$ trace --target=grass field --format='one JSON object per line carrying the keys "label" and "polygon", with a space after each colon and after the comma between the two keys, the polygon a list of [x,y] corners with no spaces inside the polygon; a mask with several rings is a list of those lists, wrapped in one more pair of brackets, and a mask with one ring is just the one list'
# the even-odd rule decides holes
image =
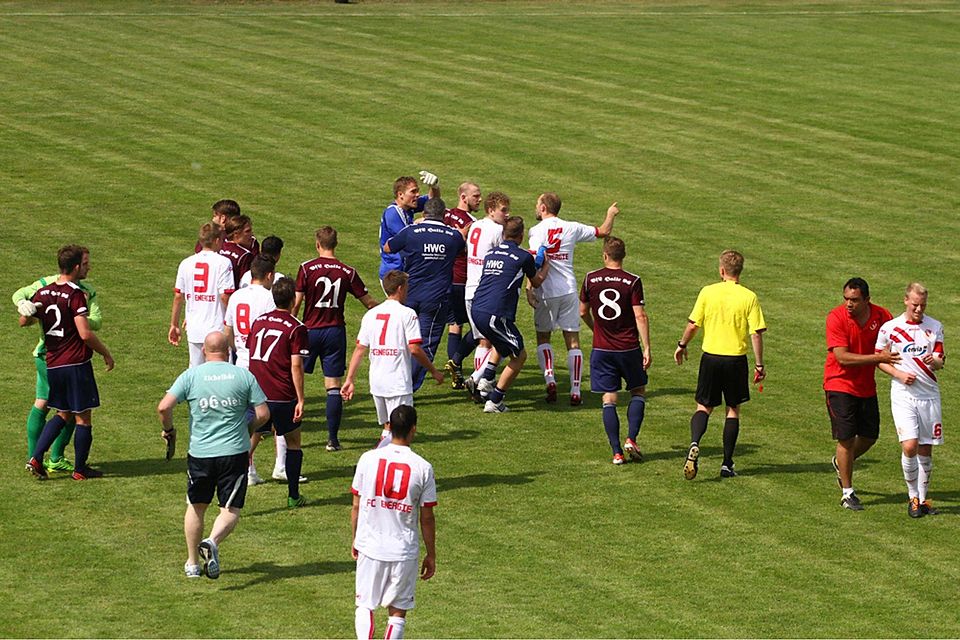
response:
{"label": "grass field", "polygon": [[[567,217],[595,223],[614,199],[623,209],[615,231],[629,243],[626,267],[644,277],[654,354],[640,464],[612,467],[595,396],[578,409],[545,406],[533,359],[509,397],[512,413],[489,417],[447,388],[428,387],[416,398],[421,420],[417,450],[434,463],[439,484],[437,576],[420,586],[409,637],[959,637],[960,463],[955,449],[958,379],[951,366],[942,375],[947,444],[936,451],[932,495],[943,516],[909,521],[885,378],[880,381],[882,438],[857,468],[855,484],[868,509],[859,514],[842,510],[830,463],[833,447],[822,399],[823,321],[848,276],[868,279],[874,301],[900,313],[903,285],[918,278],[931,288],[929,314],[945,323],[949,352],[960,320],[957,266],[960,196],[960,2],[366,2],[350,5],[298,2],[0,1],[0,203],[3,295],[55,270],[56,247],[72,241],[88,245],[105,318],[101,335],[118,360],[116,371],[98,374],[103,406],[95,415],[93,462],[108,474],[101,482],[33,481],[22,471],[24,422],[34,386],[30,353],[38,333],[19,329],[8,304],[0,355],[8,368],[0,383],[5,442],[1,455],[0,637],[351,637],[353,628],[348,489],[354,462],[377,434],[372,402],[363,397],[346,406],[342,453],[326,454],[321,381],[309,379],[304,463],[308,508],[288,512],[279,483],[252,488],[239,528],[223,547],[221,580],[187,581],[182,574],[183,452],[165,464],[154,407],[188,357],[165,342],[173,279],[213,201],[231,196],[253,217],[256,235],[280,234],[286,242],[282,271],[312,256],[312,231],[325,223],[340,229],[340,255],[376,288],[376,230],[394,178],[426,168],[438,174],[448,197],[465,178],[512,195],[515,211],[531,220],[538,193],[559,190]],[[672,363],[673,348],[700,287],[716,280],[716,256],[730,246],[746,253],[745,284],[759,293],[768,324],[765,390],[745,406],[735,480],[719,482],[720,423],[712,419],[697,481],[682,475],[700,340],[682,369]],[[598,245],[578,249],[578,274],[600,265]],[[361,306],[351,304],[347,328],[355,333]],[[519,323],[533,331],[530,310],[522,308]]]}

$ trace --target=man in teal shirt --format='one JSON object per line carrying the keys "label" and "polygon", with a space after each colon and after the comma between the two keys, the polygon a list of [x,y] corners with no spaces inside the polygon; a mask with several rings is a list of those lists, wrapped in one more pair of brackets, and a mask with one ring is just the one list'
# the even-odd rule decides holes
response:
{"label": "man in teal shirt", "polygon": [[[187,458],[188,468],[187,507],[183,525],[189,555],[184,567],[187,578],[199,577],[202,573],[213,579],[220,577],[218,546],[234,529],[245,501],[250,431],[264,424],[270,416],[264,394],[250,371],[229,363],[229,346],[225,335],[219,331],[208,334],[202,347],[206,360],[202,365],[187,370],[179,376],[158,405],[158,411],[163,428],[162,436],[170,445],[176,441],[173,423],[173,409],[179,402],[188,401],[190,413],[190,439]],[[205,513],[214,495],[216,491],[220,508],[209,537],[202,539]],[[248,409],[253,409],[254,419],[248,424]]]}

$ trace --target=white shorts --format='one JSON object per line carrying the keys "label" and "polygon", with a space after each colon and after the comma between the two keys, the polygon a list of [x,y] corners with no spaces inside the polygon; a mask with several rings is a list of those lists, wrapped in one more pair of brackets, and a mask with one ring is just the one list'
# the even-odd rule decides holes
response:
{"label": "white shorts", "polygon": [[403,405],[414,406],[413,394],[404,395],[389,397],[382,397],[374,395],[373,397],[377,411],[378,423],[383,425],[389,422],[389,416],[396,407]]}
{"label": "white shorts", "polygon": [[472,320],[472,299],[467,299],[465,302],[465,306],[469,323],[470,324],[472,337],[477,341],[487,339],[478,331],[476,323]]}
{"label": "white shorts", "polygon": [[939,398],[931,399],[919,399],[907,394],[891,393],[891,411],[900,442],[915,439],[922,445],[939,445],[943,443],[941,402]]}
{"label": "white shorts", "polygon": [[540,300],[534,310],[534,321],[536,332],[549,332],[557,329],[568,332],[578,332],[580,328],[579,301],[576,293]]}
{"label": "white shorts", "polygon": [[205,362],[205,358],[202,351],[203,343],[188,342],[189,350],[189,367],[191,368],[199,366]]}
{"label": "white shorts", "polygon": [[373,610],[381,606],[386,607],[390,606],[407,611],[415,608],[415,587],[419,575],[417,559],[398,561],[383,561],[372,559],[359,552],[356,569],[355,606]]}

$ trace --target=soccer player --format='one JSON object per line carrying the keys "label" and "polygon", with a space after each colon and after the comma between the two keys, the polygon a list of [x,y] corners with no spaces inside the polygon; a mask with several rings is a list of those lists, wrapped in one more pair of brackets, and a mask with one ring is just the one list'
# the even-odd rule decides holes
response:
{"label": "soccer player", "polygon": [[227,219],[225,229],[227,240],[223,241],[219,250],[219,254],[229,259],[233,267],[234,289],[238,289],[243,275],[249,270],[254,254],[250,248],[253,242],[252,225],[250,218],[244,214]]}
{"label": "soccer player", "polygon": [[186,330],[189,347],[189,360],[191,368],[203,363],[202,344],[207,334],[214,331],[222,331],[225,307],[235,288],[232,263],[226,257],[219,255],[220,242],[220,230],[215,223],[206,223],[200,227],[199,238],[203,250],[184,259],[179,265],[175,285],[168,339],[173,346],[179,346],[181,339],[180,316],[185,307]]}
{"label": "soccer player", "polygon": [[287,476],[288,496],[287,507],[292,508],[302,506],[307,502],[299,491],[299,481],[303,458],[301,447],[301,423],[305,401],[303,359],[309,355],[306,327],[291,313],[295,302],[295,282],[289,278],[282,278],[271,287],[276,308],[259,316],[253,323],[249,334],[250,370],[256,378],[267,399],[271,417],[269,423],[278,438],[283,438],[287,445],[284,468]]}
{"label": "soccer player", "polygon": [[891,376],[891,410],[902,449],[901,465],[909,496],[908,515],[915,518],[939,513],[927,498],[932,466],[932,445],[941,445],[943,440],[940,391],[935,371],[942,369],[945,360],[942,323],[925,315],[928,296],[927,289],[917,281],[907,285],[904,302],[906,312],[880,326],[876,346],[877,352],[890,351],[901,355],[901,362],[896,365],[881,363],[878,368]]}
{"label": "soccer player", "polygon": [[58,437],[71,417],[76,423],[74,442],[75,454],[75,466],[72,478],[79,481],[103,476],[102,472],[89,467],[88,460],[93,440],[91,417],[93,409],[99,407],[99,395],[91,361],[94,350],[103,357],[108,372],[114,368],[114,360],[109,350],[90,328],[87,318],[89,311],[87,297],[77,283],[89,273],[90,265],[88,248],[76,245],[66,245],[58,251],[59,276],[56,281],[38,290],[31,299],[37,313],[33,316],[19,316],[20,327],[41,321],[46,351],[45,356],[49,389],[48,405],[58,412],[46,423],[38,439],[29,462],[31,472],[39,479],[47,479],[47,472],[43,464],[44,454]]}
{"label": "soccer player", "polygon": [[387,607],[389,616],[384,638],[395,639],[404,638],[407,611],[414,608],[421,533],[426,553],[418,574],[422,580],[429,580],[436,572],[435,521],[433,509],[437,502],[434,472],[431,464],[409,449],[416,433],[417,413],[413,406],[403,405],[395,408],[389,417],[394,430],[393,441],[389,446],[364,453],[359,459],[352,484],[353,504],[351,514],[352,541],[351,556],[357,561],[355,628],[358,640],[367,640],[374,635],[374,611],[381,606]]}
{"label": "soccer player", "polygon": [[[272,235],[265,238],[262,244],[262,248],[258,255],[263,255],[273,259],[275,265],[279,262],[284,244],[281,238]],[[239,288],[242,289],[250,285],[252,280],[252,274],[248,271],[242,275],[240,281]],[[274,282],[285,276],[275,269],[273,279]]]}
{"label": "soccer player", "polygon": [[[613,465],[624,464],[624,450],[633,461],[643,461],[637,441],[645,413],[645,386],[648,380],[647,372],[651,363],[651,354],[648,317],[646,313],[642,283],[639,276],[623,270],[622,266],[626,253],[624,241],[609,235],[604,241],[602,256],[604,268],[590,272],[585,277],[580,293],[579,313],[594,334],[590,361],[591,391],[603,394],[602,420],[613,454]],[[622,379],[631,396],[627,411],[628,437],[621,448],[620,442],[620,423],[616,407]]]}
{"label": "soccer player", "polygon": [[308,330],[309,355],[304,365],[304,371],[312,375],[317,359],[321,362],[326,392],[326,416],[328,432],[327,451],[338,451],[342,448],[338,438],[342,414],[341,380],[346,367],[346,333],[343,307],[348,293],[354,296],[369,310],[378,304],[371,296],[356,270],[337,259],[335,254],[338,238],[336,230],[328,225],[316,230],[315,236],[318,258],[302,263],[299,268],[296,280],[296,300],[293,314],[298,316],[301,305],[305,303],[303,321]]}
{"label": "soccer player", "polygon": [[419,175],[422,183],[430,188],[428,196],[422,196],[416,179],[409,176],[402,176],[395,181],[393,186],[394,202],[385,208],[382,215],[379,236],[379,243],[381,259],[379,271],[379,277],[381,281],[387,272],[394,269],[403,270],[403,264],[402,257],[397,254],[391,254],[383,250],[386,242],[405,227],[413,224],[413,214],[423,211],[425,204],[429,198],[440,198],[439,179],[436,175],[426,171],[420,171]]}
{"label": "soccer player", "polygon": [[[449,316],[449,299],[455,261],[458,255],[463,254],[465,243],[463,232],[449,227],[443,222],[446,209],[442,198],[431,198],[424,207],[424,219],[421,223],[405,227],[384,245],[385,253],[401,253],[409,277],[407,298],[404,304],[416,312],[420,325],[420,333],[423,340],[422,347],[429,359],[433,361]],[[413,365],[413,392],[418,391],[424,380],[427,371],[416,361]]]}
{"label": "soccer player", "polygon": [[[270,415],[265,396],[250,372],[229,363],[228,340],[220,331],[206,335],[202,346],[206,362],[181,373],[157,406],[162,428],[162,438],[169,443],[177,438],[173,420],[173,409],[180,402],[188,402],[190,413],[190,440],[187,458],[187,506],[184,518],[184,529],[188,557],[184,567],[186,578],[197,578],[203,573],[213,580],[220,576],[219,547],[236,526],[245,500],[247,485],[246,475],[250,427],[256,428],[266,422]],[[204,517],[216,490],[220,510],[209,536],[203,539]],[[253,419],[248,427],[247,410],[253,410]]]}
{"label": "soccer player", "polygon": [[[465,251],[456,257],[454,264],[453,277],[449,299],[450,311],[448,322],[447,350],[448,360],[445,367],[452,377],[451,384],[454,389],[464,389],[464,382],[461,364],[463,359],[473,351],[476,346],[472,331],[463,336],[463,326],[469,323],[465,303],[465,289],[467,269],[467,256]],[[482,199],[480,188],[473,182],[463,182],[458,189],[458,202],[457,207],[447,210],[443,223],[458,230],[467,229],[477,220],[473,214],[479,209]]]}
{"label": "soccer player", "polygon": [[598,227],[560,219],[559,214],[562,203],[558,194],[547,192],[537,198],[536,217],[539,222],[529,230],[529,248],[535,252],[541,247],[546,247],[546,252],[551,261],[550,273],[539,289],[527,288],[528,303],[534,308],[534,321],[537,339],[537,359],[546,384],[546,401],[554,404],[557,400],[557,390],[551,334],[554,329],[561,329],[567,350],[567,360],[570,382],[570,406],[578,406],[582,403],[581,390],[583,356],[579,340],[579,323],[580,317],[577,299],[577,282],[574,273],[574,251],[576,244],[610,236],[616,216],[620,211],[615,201],[608,209],[603,223]]}
{"label": "soccer player", "polygon": [[858,512],[864,508],[852,487],[853,462],[872,447],[879,435],[880,420],[875,378],[875,367],[880,364],[898,364],[902,357],[887,350],[875,352],[880,327],[893,318],[888,309],[871,304],[869,286],[865,280],[854,277],[845,282],[842,291],[844,303],[831,310],[826,319],[826,337],[827,353],[824,369],[823,387],[834,438],[837,442],[835,455],[832,461],[842,493],[841,506]]}
{"label": "soccer player", "polygon": [[[49,389],[45,357],[46,353],[43,330],[33,355],[37,373],[35,399],[27,418],[27,459],[31,457],[37,441],[47,420]],[[75,427],[75,421],[71,418],[51,446],[49,460],[44,463],[47,471],[61,471],[72,473],[74,468],[70,460],[65,457],[64,452],[72,437]],[[30,300],[36,292],[57,280],[59,274],[41,278],[33,283],[17,290],[12,297],[20,315],[27,317],[35,315],[38,307]],[[98,331],[102,324],[102,313],[95,289],[87,282],[82,279],[76,283],[86,295],[89,310],[87,320],[92,331]],[[86,272],[81,272],[81,278],[86,278]]]}
{"label": "soccer player", "polygon": [[433,377],[440,385],[443,381],[443,374],[435,368],[420,345],[422,341],[416,313],[404,304],[408,288],[408,274],[394,270],[385,274],[382,284],[388,297],[384,302],[367,311],[363,318],[342,391],[343,397],[349,401],[355,396],[355,377],[364,356],[369,352],[369,377],[370,391],[375,403],[379,423],[382,427],[381,445],[389,443],[390,431],[389,417],[394,409],[401,405],[413,406],[412,358],[416,359]]}
{"label": "soccer player", "polygon": [[747,343],[749,338],[755,356],[754,384],[761,382],[766,376],[763,360],[763,334],[766,330],[763,314],[756,294],[739,283],[745,258],[739,252],[728,250],[720,254],[719,265],[720,282],[702,288],[698,296],[674,355],[677,364],[681,365],[687,357],[687,345],[701,327],[703,328],[703,353],[701,359],[695,398],[697,407],[691,419],[691,442],[683,469],[685,478],[692,481],[698,473],[699,444],[707,429],[708,419],[714,408],[725,402],[726,416],[723,432],[723,459],[720,471],[720,478],[731,478],[736,476],[733,457],[740,427],[740,406],[750,399],[748,378]]}
{"label": "soccer player", "polygon": [[[474,370],[470,377],[465,380],[465,386],[476,402],[481,402],[486,396],[488,392],[478,389],[492,347],[490,342],[478,329],[472,315],[473,300],[484,269],[484,259],[487,253],[501,243],[503,238],[503,225],[510,214],[510,198],[502,192],[494,191],[489,194],[484,201],[485,217],[472,224],[467,234],[467,274],[464,294],[466,311],[471,326],[472,336],[477,344],[474,356]],[[456,366],[461,366],[462,358],[454,361]],[[464,357],[467,352],[461,350],[458,355]]]}
{"label": "soccer player", "polygon": [[[541,268],[537,268],[534,256],[519,246],[523,242],[524,224],[522,217],[510,216],[503,224],[503,241],[485,256],[482,274],[473,298],[471,310],[471,323],[491,344],[493,348],[488,357],[478,387],[489,392],[484,407],[484,413],[501,413],[509,410],[503,401],[505,394],[521,370],[526,358],[523,339],[515,323],[517,305],[524,276],[528,277],[531,287],[539,287],[549,272],[550,260],[546,258]],[[495,387],[493,382],[501,358],[510,358]]]}
{"label": "soccer player", "polygon": [[[228,219],[234,217],[241,215],[241,210],[239,205],[236,201],[229,199],[221,199],[212,205],[212,223],[220,226],[220,237],[221,243],[226,241],[225,226]],[[195,246],[195,253],[199,252],[203,249],[203,245],[198,241]]]}

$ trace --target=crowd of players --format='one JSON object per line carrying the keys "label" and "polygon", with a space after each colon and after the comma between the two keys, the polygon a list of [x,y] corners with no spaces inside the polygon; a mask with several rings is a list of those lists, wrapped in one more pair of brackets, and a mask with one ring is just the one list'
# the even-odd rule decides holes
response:
{"label": "crowd of players", "polygon": [[[547,404],[559,401],[552,332],[560,330],[566,348],[570,406],[582,404],[583,355],[578,337],[581,319],[591,328],[590,390],[602,395],[602,420],[616,465],[643,458],[637,441],[645,413],[645,391],[652,352],[641,278],[623,269],[626,243],[611,235],[619,209],[613,202],[597,227],[560,218],[561,200],[555,193],[542,193],[536,201],[536,223],[528,230],[506,194],[494,191],[483,198],[479,187],[469,181],[458,186],[456,207],[446,208],[436,176],[423,170],[419,178],[401,177],[394,184],[394,200],[383,212],[380,230],[380,285],[386,298],[379,304],[355,269],[337,258],[338,232],[329,225],[316,230],[316,257],[300,264],[294,279],[278,271],[284,243],[277,236],[255,239],[251,220],[232,199],[214,203],[212,220],[201,226],[194,253],[179,263],[167,339],[174,345],[188,343],[190,368],[175,381],[158,407],[170,456],[177,442],[171,411],[178,402],[190,403],[191,435],[188,455],[187,576],[219,576],[218,546],[235,526],[249,486],[263,482],[254,465],[254,453],[264,434],[275,434],[274,478],[288,483],[288,508],[303,506],[301,425],[306,399],[304,377],[320,366],[324,380],[328,452],[339,451],[343,403],[358,396],[357,373],[364,358],[369,359],[369,388],[381,427],[380,444],[360,460],[353,485],[354,558],[358,558],[358,638],[372,632],[372,612],[379,603],[391,609],[387,637],[402,637],[405,611],[412,607],[421,529],[428,551],[420,575],[428,579],[435,569],[433,507],[437,501],[432,466],[408,449],[416,429],[415,394],[429,374],[440,385],[445,374],[433,364],[443,335],[447,334],[447,371],[454,389],[463,389],[490,414],[508,411],[505,398],[526,360],[525,342],[515,319],[522,288],[534,312],[537,352]],[[927,497],[933,445],[943,442],[936,371],[944,365],[941,324],[924,314],[928,292],[919,282],[908,285],[900,318],[870,303],[867,282],[853,277],[843,287],[845,303],[828,315],[824,387],[837,450],[833,461],[845,509],[864,508],[852,487],[852,463],[878,439],[879,425],[874,368],[891,375],[893,417],[903,446],[902,462],[911,518],[936,513]],[[52,471],[70,471],[76,481],[101,476],[87,462],[92,442],[91,411],[100,404],[90,358],[95,350],[112,369],[112,354],[96,335],[101,316],[95,290],[85,280],[91,263],[88,249],[71,244],[58,252],[59,274],[41,279],[14,294],[22,326],[40,320],[44,337],[36,349],[37,394],[28,418],[28,470],[41,479]],[[673,357],[679,366],[686,358],[688,342],[702,329],[703,346],[689,446],[682,470],[688,480],[698,476],[701,440],[714,407],[725,405],[721,478],[736,477],[734,456],[742,404],[750,399],[747,351],[755,353],[753,384],[764,381],[763,336],[766,326],[757,296],[740,283],[743,255],[725,250],[719,260],[720,282],[702,288]],[[573,275],[575,245],[603,238],[602,267],[589,272],[580,284]],[[344,309],[348,293],[366,307],[348,367]],[[202,539],[203,515],[216,490],[221,510],[210,536]],[[628,390],[627,437],[621,440],[617,393]],[[73,464],[63,454],[72,433],[76,452]],[[465,375],[462,364],[473,354],[471,373]],[[47,422],[47,406],[57,410]]]}

